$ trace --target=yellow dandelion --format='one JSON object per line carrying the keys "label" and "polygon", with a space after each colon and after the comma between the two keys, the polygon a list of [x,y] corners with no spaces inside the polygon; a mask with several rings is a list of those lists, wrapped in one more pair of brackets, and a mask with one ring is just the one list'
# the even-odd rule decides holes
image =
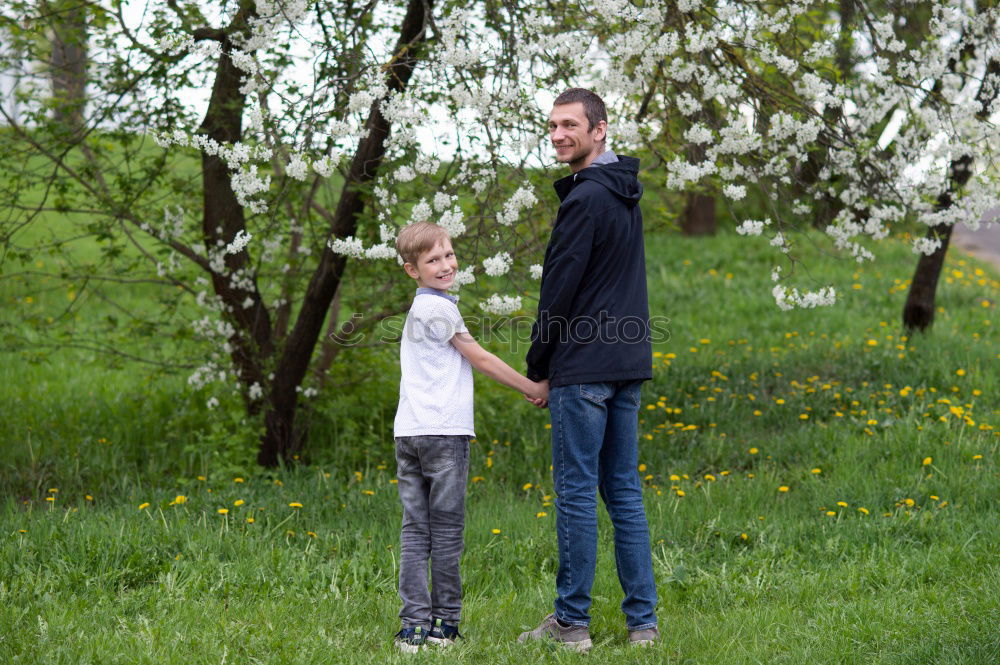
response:
{"label": "yellow dandelion", "polygon": [[490,530],[493,535],[497,535],[501,533],[501,530],[498,528],[494,528]]}
{"label": "yellow dandelion", "polygon": [[870,514],[868,509],[864,507],[858,507],[857,510],[863,514],[866,515]]}
{"label": "yellow dandelion", "polygon": [[255,521],[256,520],[252,517],[248,517],[246,521],[248,522],[246,523],[253,524]]}
{"label": "yellow dandelion", "polygon": [[751,447],[748,452],[752,455],[755,455],[759,453],[759,449],[755,447]]}
{"label": "yellow dandelion", "polygon": [[679,497],[683,497],[685,496],[685,492],[683,490],[679,489],[678,489],[676,490],[675,491],[677,496]]}
{"label": "yellow dandelion", "polygon": [[55,500],[55,498],[50,496],[51,497],[47,497],[44,499],[48,502],[54,502]]}
{"label": "yellow dandelion", "polygon": [[547,516],[548,514],[547,512],[541,511],[536,513],[536,518],[542,518]]}
{"label": "yellow dandelion", "polygon": [[303,506],[304,505],[299,502],[290,502],[287,506],[294,508],[302,508]]}
{"label": "yellow dandelion", "polygon": [[822,472],[821,468],[817,467],[812,469],[811,468],[811,473],[815,475],[821,474]]}
{"label": "yellow dandelion", "polygon": [[372,496],[376,493],[372,490],[362,490],[362,493],[368,496]]}
{"label": "yellow dandelion", "polygon": [[149,507],[151,503],[147,502],[143,502],[138,506],[138,510],[143,510]]}
{"label": "yellow dandelion", "polygon": [[237,499],[238,500],[235,500],[233,506],[238,507],[244,505],[245,501],[241,499]]}
{"label": "yellow dandelion", "polygon": [[712,482],[716,481],[716,477],[714,475],[710,474],[705,474],[704,478],[708,481]]}
{"label": "yellow dandelion", "polygon": [[54,493],[52,494],[58,493],[59,490],[56,488],[51,488],[47,491],[50,493]]}
{"label": "yellow dandelion", "polygon": [[965,376],[967,371],[961,368],[957,370],[956,371],[956,375],[959,376]]}
{"label": "yellow dandelion", "polygon": [[915,501],[911,498],[905,498],[903,502],[906,506],[911,507],[915,506]]}
{"label": "yellow dandelion", "polygon": [[227,508],[219,508],[217,511],[218,514],[223,515],[227,515],[229,511]]}
{"label": "yellow dandelion", "polygon": [[837,512],[830,510],[825,513],[828,516],[835,516]]}
{"label": "yellow dandelion", "polygon": [[745,532],[740,534],[740,538],[744,541],[746,541],[748,540],[748,536]]}
{"label": "yellow dandelion", "polygon": [[783,486],[779,486],[778,491],[782,493],[786,493],[788,492],[790,488],[786,485],[781,485]]}
{"label": "yellow dandelion", "polygon": [[492,468],[493,464],[493,460],[492,457],[487,457],[486,464],[487,468]]}
{"label": "yellow dandelion", "polygon": [[240,477],[237,477],[233,479],[234,484],[235,483],[243,483],[245,482],[244,478]]}
{"label": "yellow dandelion", "polygon": [[842,507],[848,507],[849,504],[846,502],[842,501],[838,501],[837,503],[836,501],[836,505]]}
{"label": "yellow dandelion", "polygon": [[929,457],[925,457],[922,461],[922,466],[927,466],[931,465],[933,461],[932,457],[928,456]]}
{"label": "yellow dandelion", "polygon": [[974,460],[979,460],[983,459],[983,455],[979,454],[975,454],[972,458]]}
{"label": "yellow dandelion", "polygon": [[484,480],[484,477],[480,476],[474,476],[471,480],[472,483],[476,483],[480,482]]}
{"label": "yellow dandelion", "polygon": [[809,418],[809,414],[803,413],[799,415],[799,418],[803,420],[807,420]]}
{"label": "yellow dandelion", "polygon": [[202,475],[200,475],[195,478],[200,481],[205,481],[206,479],[206,477]]}
{"label": "yellow dandelion", "polygon": [[94,499],[92,495],[87,494],[86,496],[85,494],[85,500],[92,502]]}
{"label": "yellow dandelion", "polygon": [[753,413],[754,416],[758,416],[762,415],[762,412],[759,410],[754,410]]}
{"label": "yellow dandelion", "polygon": [[647,469],[647,465],[643,463],[644,464],[639,464],[638,469],[639,472],[645,472]]}
{"label": "yellow dandelion", "polygon": [[532,489],[533,485],[532,483],[528,482],[529,483],[525,483],[522,487],[522,490],[525,491]]}
{"label": "yellow dandelion", "polygon": [[307,535],[313,538],[317,538],[317,534],[315,532],[311,531],[307,531]]}

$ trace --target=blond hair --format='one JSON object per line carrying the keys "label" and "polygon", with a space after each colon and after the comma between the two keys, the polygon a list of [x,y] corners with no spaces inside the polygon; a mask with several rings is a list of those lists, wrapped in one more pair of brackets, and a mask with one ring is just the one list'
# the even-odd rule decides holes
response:
{"label": "blond hair", "polygon": [[437,244],[451,238],[446,230],[439,225],[429,222],[415,222],[403,228],[398,235],[396,241],[396,248],[405,263],[416,264],[420,255],[431,249]]}

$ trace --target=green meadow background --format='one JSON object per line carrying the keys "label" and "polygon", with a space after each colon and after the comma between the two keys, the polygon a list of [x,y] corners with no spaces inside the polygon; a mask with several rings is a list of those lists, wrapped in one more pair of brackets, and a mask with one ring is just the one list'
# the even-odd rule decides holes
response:
{"label": "green meadow background", "polygon": [[[80,350],[5,350],[0,363],[0,663],[370,663],[374,662],[603,663],[1000,663],[1000,417],[995,270],[953,250],[939,288],[937,321],[929,333],[908,338],[899,326],[900,312],[915,259],[902,236],[882,243],[877,261],[863,266],[820,250],[820,233],[798,273],[842,288],[836,307],[781,313],[770,298],[772,255],[765,241],[727,233],[694,239],[661,229],[646,238],[651,313],[668,319],[669,339],[654,346],[655,378],[644,387],[640,457],[659,594],[662,643],[647,652],[627,647],[609,524],[602,512],[601,553],[594,593],[591,653],[583,657],[547,644],[517,645],[514,638],[550,611],[557,560],[546,413],[477,375],[477,439],[472,446],[465,556],[465,640],[452,649],[407,656],[394,650],[399,515],[391,437],[398,377],[396,348],[357,349],[338,359],[339,384],[314,399],[303,415],[311,427],[307,464],[268,472],[252,465],[257,428],[243,419],[234,401],[209,411],[206,394],[189,388],[185,373],[134,365]],[[42,317],[69,295],[44,281],[7,280],[0,294],[7,324]],[[522,370],[524,347],[493,336],[490,347]],[[98,306],[81,315],[102,316]]]}

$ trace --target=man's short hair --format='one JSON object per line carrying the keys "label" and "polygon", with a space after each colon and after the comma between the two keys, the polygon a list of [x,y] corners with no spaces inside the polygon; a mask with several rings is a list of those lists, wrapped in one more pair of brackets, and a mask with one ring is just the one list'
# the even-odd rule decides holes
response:
{"label": "man's short hair", "polygon": [[438,243],[450,238],[449,234],[442,226],[429,222],[415,222],[403,228],[398,235],[396,241],[396,248],[405,263],[416,264],[420,255],[434,247]]}
{"label": "man's short hair", "polygon": [[570,88],[556,98],[553,105],[557,106],[578,103],[582,103],[588,122],[588,131],[592,131],[601,120],[607,123],[608,118],[605,104],[600,96],[590,90],[582,88]]}

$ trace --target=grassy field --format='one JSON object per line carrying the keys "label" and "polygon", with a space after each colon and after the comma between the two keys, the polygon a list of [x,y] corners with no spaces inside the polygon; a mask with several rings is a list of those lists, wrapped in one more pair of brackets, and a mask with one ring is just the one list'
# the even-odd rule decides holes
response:
{"label": "grassy field", "polygon": [[[390,431],[397,379],[392,348],[347,359],[379,368],[362,386],[318,399],[312,412],[310,466],[267,473],[241,463],[255,443],[236,415],[206,411],[203,396],[190,394],[182,377],[129,367],[113,369],[79,352],[52,354],[41,363],[22,353],[6,354],[0,369],[0,478],[5,488],[0,517],[0,661],[14,663],[248,663],[490,662],[725,663],[994,663],[1000,661],[1000,459],[996,273],[956,253],[949,260],[939,293],[939,317],[932,332],[909,340],[899,331],[899,313],[914,260],[902,241],[889,241],[879,262],[865,267],[818,252],[806,257],[811,273],[846,288],[837,308],[782,313],[771,303],[769,258],[750,241],[729,235],[696,240],[663,233],[648,242],[651,313],[669,318],[670,339],[655,348],[656,377],[644,390],[641,457],[665,640],[651,653],[630,651],[626,644],[609,525],[604,519],[591,631],[596,647],[585,658],[547,645],[518,646],[513,639],[549,611],[556,561],[545,413],[477,377],[477,441],[473,444],[464,571],[466,587],[465,642],[452,650],[407,657],[394,652],[399,509],[393,479]],[[520,347],[495,349],[520,367]]]}

